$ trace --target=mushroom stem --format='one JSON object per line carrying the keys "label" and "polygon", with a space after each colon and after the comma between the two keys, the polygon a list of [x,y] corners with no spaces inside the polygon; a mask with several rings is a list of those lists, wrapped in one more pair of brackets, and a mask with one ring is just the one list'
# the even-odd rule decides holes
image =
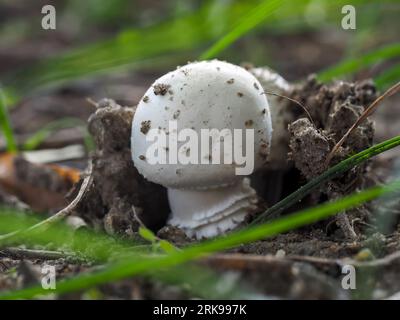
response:
{"label": "mushroom stem", "polygon": [[172,211],[172,215],[169,224],[182,228],[189,236],[194,236],[198,239],[212,237],[232,229],[242,222],[251,211],[256,209],[257,197],[255,190],[250,186],[250,182],[248,178],[244,178],[232,185],[225,186],[211,189],[201,190],[197,189],[191,190],[174,189],[170,188],[168,190],[169,203]]}

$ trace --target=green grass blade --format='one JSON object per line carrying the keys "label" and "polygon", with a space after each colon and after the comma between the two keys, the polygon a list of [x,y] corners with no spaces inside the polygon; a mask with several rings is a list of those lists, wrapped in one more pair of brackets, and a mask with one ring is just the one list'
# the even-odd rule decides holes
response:
{"label": "green grass blade", "polygon": [[373,64],[386,60],[400,56],[400,43],[394,43],[378,49],[368,53],[360,57],[348,59],[338,64],[323,71],[318,74],[318,80],[325,82],[331,80],[336,77],[345,75],[350,74],[363,69]]}
{"label": "green grass blade", "polygon": [[[73,278],[60,281],[57,285],[56,293],[64,293],[89,288],[107,282],[119,280],[133,275],[146,274],[161,269],[175,266],[204,256],[218,251],[223,250],[247,243],[263,239],[307,225],[329,217],[348,209],[353,208],[361,204],[374,199],[382,195],[400,191],[400,180],[383,187],[375,187],[359,193],[348,196],[336,201],[318,206],[274,220],[274,221],[232,233],[226,236],[204,242],[181,251],[177,251],[165,256],[151,257],[132,262],[131,259],[124,259],[117,263],[113,264],[98,272],[84,274]],[[5,293],[0,296],[1,299],[12,299],[31,298],[41,294],[48,294],[48,291],[37,286],[29,288]]]}
{"label": "green grass blade", "polygon": [[66,117],[58,120],[53,121],[47,124],[43,127],[31,135],[23,144],[22,149],[25,150],[33,150],[37,148],[43,141],[56,131],[67,128],[77,127],[82,130],[86,146],[90,151],[93,147],[93,142],[90,141],[91,137],[86,128],[87,123],[81,119],[77,118],[70,118]]}
{"label": "green grass blade", "polygon": [[397,64],[384,72],[383,72],[378,76],[374,79],[376,86],[381,90],[385,90],[398,81],[399,81],[400,77],[400,63]]}
{"label": "green grass blade", "polygon": [[338,176],[353,167],[367,160],[376,155],[398,146],[400,145],[400,136],[398,136],[373,146],[361,152],[342,161],[336,165],[330,168],[319,176],[310,181],[306,184],[288,196],[271,207],[253,221],[252,224],[255,224],[272,216],[277,216],[283,211],[296,203],[302,199],[307,195],[318,188],[324,183]]}
{"label": "green grass blade", "polygon": [[15,209],[0,207],[0,249],[8,246],[24,244],[24,246],[30,247],[35,245],[50,246],[72,252],[77,255],[89,258],[94,261],[98,261],[105,262],[115,255],[128,254],[131,259],[138,259],[143,253],[144,249],[143,243],[132,240],[120,239],[116,239],[103,232],[99,232],[89,229],[82,229],[77,232],[73,229],[64,223],[55,223],[49,228],[45,225],[35,229],[30,229],[34,226],[43,221],[43,217],[38,216],[31,213],[21,212]]}
{"label": "green grass blade", "polygon": [[7,149],[10,153],[11,152],[17,151],[17,146],[9,117],[7,108],[4,95],[2,90],[0,86],[0,122],[1,128],[7,144]]}
{"label": "green grass blade", "polygon": [[213,58],[219,53],[245,34],[252,30],[262,22],[268,17],[272,15],[275,10],[282,4],[282,0],[266,0],[259,5],[254,8],[249,12],[243,14],[244,18],[231,31],[218,41],[200,56],[200,59],[203,60]]}
{"label": "green grass blade", "polygon": [[203,5],[195,11],[175,19],[166,21],[146,28],[135,28],[124,30],[110,39],[87,45],[56,57],[51,58],[39,64],[8,75],[4,80],[8,87],[15,89],[19,93],[24,93],[46,85],[56,85],[61,82],[94,75],[102,72],[139,67],[158,67],[180,63],[193,57],[193,52],[201,48],[204,44],[217,38],[226,33],[231,21],[236,19],[256,1],[236,1],[232,3],[222,4],[225,19],[221,21],[220,17],[209,14],[213,7],[211,1],[205,1]]}

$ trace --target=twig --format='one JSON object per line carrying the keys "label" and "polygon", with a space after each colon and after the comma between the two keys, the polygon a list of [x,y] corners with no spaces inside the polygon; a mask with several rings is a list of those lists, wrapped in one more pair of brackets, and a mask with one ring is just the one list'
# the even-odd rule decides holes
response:
{"label": "twig", "polygon": [[398,82],[375,100],[362,114],[343,136],[340,140],[334,147],[328,155],[326,159],[325,165],[328,166],[334,155],[351,133],[368,117],[374,112],[379,104],[387,97],[389,97],[397,93],[400,89],[400,82]]}
{"label": "twig", "polygon": [[136,209],[134,205],[132,205],[132,210],[134,219],[136,220],[141,228],[143,228],[147,229],[147,227],[145,225],[138,216]]}
{"label": "twig", "polygon": [[282,257],[270,256],[272,255],[262,256],[250,254],[224,253],[219,254],[203,259],[206,261],[217,261],[226,260],[232,264],[235,259],[243,262],[238,265],[243,266],[245,261],[264,263],[268,263],[290,261],[302,262],[322,266],[334,266],[341,267],[345,265],[352,265],[357,268],[373,268],[384,267],[390,265],[395,261],[400,259],[400,250],[393,253],[382,258],[369,261],[358,261],[353,259],[345,258],[334,259],[328,258],[311,256],[293,255]]}
{"label": "twig", "polygon": [[55,260],[63,258],[67,258],[71,257],[76,258],[71,254],[57,251],[41,250],[27,249],[10,247],[0,250],[0,255],[6,255],[6,256],[18,259],[34,259],[51,260]]}
{"label": "twig", "polygon": [[383,267],[387,266],[391,264],[395,261],[400,259],[400,251],[397,251],[393,253],[382,258],[369,261],[362,262],[358,261],[352,261],[348,262],[346,261],[345,260],[346,264],[351,264],[359,268],[372,268]]}
{"label": "twig", "polygon": [[83,181],[78,194],[71,202],[68,206],[58,212],[50,217],[24,230],[20,230],[16,231],[0,236],[0,243],[8,240],[22,233],[27,233],[35,231],[40,229],[47,230],[50,226],[59,221],[72,214],[88,188],[92,183],[92,165],[89,161],[88,169],[88,173]]}
{"label": "twig", "polygon": [[316,126],[311,116],[311,115],[305,105],[304,105],[298,101],[294,99],[284,95],[281,95],[279,94],[266,91],[265,91],[261,94],[266,94],[276,96],[287,99],[288,100],[296,104],[302,108],[307,115],[309,119],[315,128],[316,128]]}
{"label": "twig", "polygon": [[352,259],[345,258],[343,259],[332,259],[316,257],[308,256],[302,256],[298,255],[288,256],[287,259],[296,261],[307,262],[312,264],[327,265],[335,265],[340,266],[347,265],[351,265],[357,268],[373,268],[384,267],[390,265],[395,261],[400,259],[400,250],[393,253],[382,258],[369,261],[359,261]]}
{"label": "twig", "polygon": [[99,104],[92,99],[91,97],[87,97],[86,100],[89,104],[97,108],[98,108]]}
{"label": "twig", "polygon": [[330,259],[321,257],[307,256],[295,255],[291,255],[284,258],[286,258],[286,259],[299,262],[303,262],[307,263],[320,265],[337,266],[342,264],[340,260],[338,259]]}
{"label": "twig", "polygon": [[[132,210],[134,219],[137,221],[140,227],[140,228],[147,229],[148,229],[139,217],[137,213],[136,209],[134,205],[132,205]],[[160,241],[163,240],[156,235],[154,235],[154,236],[157,241]]]}

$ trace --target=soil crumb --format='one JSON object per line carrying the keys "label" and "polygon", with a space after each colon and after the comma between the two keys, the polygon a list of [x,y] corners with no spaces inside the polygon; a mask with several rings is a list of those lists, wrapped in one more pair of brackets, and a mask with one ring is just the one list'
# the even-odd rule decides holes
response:
{"label": "soil crumb", "polygon": [[151,127],[151,121],[149,120],[145,121],[144,120],[141,124],[141,126],[140,130],[143,134],[147,134]]}
{"label": "soil crumb", "polygon": [[164,96],[169,90],[171,85],[165,84],[159,83],[161,84],[155,84],[153,87],[153,91],[155,95],[160,95]]}

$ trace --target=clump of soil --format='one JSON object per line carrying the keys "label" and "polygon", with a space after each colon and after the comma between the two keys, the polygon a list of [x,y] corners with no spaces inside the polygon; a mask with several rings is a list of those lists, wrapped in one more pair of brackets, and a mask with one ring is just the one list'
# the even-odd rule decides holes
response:
{"label": "clump of soil", "polygon": [[[96,149],[91,157],[93,182],[77,209],[78,214],[88,223],[98,229],[104,229],[111,234],[121,234],[131,237],[138,227],[137,217],[150,228],[156,230],[164,225],[169,213],[168,201],[165,188],[147,181],[138,172],[134,166],[131,157],[131,150],[130,141],[132,120],[134,112],[134,108],[118,106],[113,100],[105,99],[97,104],[97,110],[89,119],[88,129],[94,138],[96,145]],[[71,198],[77,193],[71,193]],[[134,210],[137,215],[135,218]]]}
{"label": "clump of soil", "polygon": [[[304,105],[312,119],[301,116],[301,109],[294,105],[292,110],[298,113],[297,119],[289,125],[290,142],[289,140],[290,155],[295,167],[308,180],[315,178],[327,169],[328,164],[326,160],[335,145],[358,119],[362,113],[377,97],[374,85],[369,80],[356,83],[337,82],[327,85],[319,83],[314,77],[310,77],[305,83],[295,87],[289,96]],[[332,180],[319,190],[311,195],[314,204],[319,202],[322,198],[335,199],[352,192],[363,187],[370,177],[368,171],[369,161],[351,169],[336,179]],[[349,136],[335,154],[329,165],[337,163],[353,154],[370,147],[373,143],[374,129],[372,120],[366,119]],[[368,212],[362,208],[338,216],[334,218],[346,237],[356,239],[358,233],[349,222],[355,219],[366,221]]]}
{"label": "clump of soil", "polygon": [[[357,83],[338,82],[327,85],[319,83],[314,77],[310,77],[304,84],[296,86],[291,93],[291,98],[302,103],[310,114],[311,119],[303,118],[299,106],[291,105],[293,112],[297,113],[296,120],[289,126],[291,157],[294,161],[295,166],[299,169],[308,180],[322,173],[326,168],[324,161],[333,147],[356,121],[362,113],[377,97],[374,85],[369,81],[364,81]],[[353,131],[337,153],[332,163],[338,162],[352,154],[360,151],[373,145],[374,127],[371,120],[367,119]]]}

